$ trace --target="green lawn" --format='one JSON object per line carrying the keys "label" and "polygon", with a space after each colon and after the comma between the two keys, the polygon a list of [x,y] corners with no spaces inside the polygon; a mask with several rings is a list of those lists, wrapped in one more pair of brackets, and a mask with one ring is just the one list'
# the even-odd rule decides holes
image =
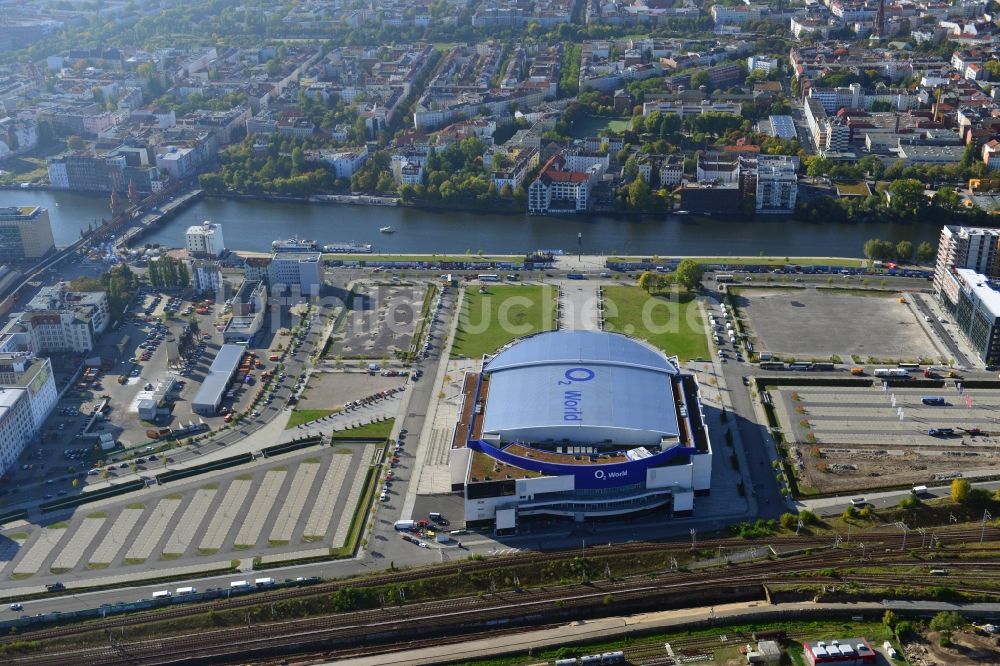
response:
{"label": "green lawn", "polygon": [[675,297],[651,296],[636,286],[610,286],[605,288],[605,330],[624,333],[647,341],[670,355],[676,354],[682,361],[697,358],[708,358],[709,353],[704,324],[697,302],[692,300],[682,303]]}
{"label": "green lawn", "polygon": [[431,254],[419,255],[364,254],[323,254],[324,260],[365,261],[427,262],[455,262],[478,263],[505,262],[523,263],[523,256],[513,255],[480,255],[476,254],[460,255],[435,255]]}
{"label": "green lawn", "polygon": [[621,132],[627,129],[630,122],[630,118],[621,118],[601,116],[585,116],[585,117],[575,120],[570,130],[572,138],[584,138],[596,136],[600,130],[607,128],[615,132]]}
{"label": "green lawn", "polygon": [[480,293],[477,287],[466,288],[463,306],[451,353],[453,357],[461,355],[470,358],[477,358],[494,351],[516,338],[534,333],[555,328],[556,290],[551,286],[519,285],[492,285],[487,287],[487,294]]}
{"label": "green lawn", "polygon": [[376,437],[383,438],[388,438],[391,432],[395,420],[390,418],[383,421],[359,426],[340,431],[334,432],[334,437],[339,439],[344,438],[356,437],[363,438],[372,438]]}
{"label": "green lawn", "polygon": [[297,409],[292,412],[285,429],[289,429],[308,422],[333,414],[335,410],[323,409]]}
{"label": "green lawn", "polygon": [[[848,267],[861,267],[865,265],[865,260],[856,258],[792,257],[731,256],[720,256],[716,257],[680,257],[694,259],[704,264],[744,264],[782,266],[789,264],[813,266],[818,265]],[[650,257],[610,257],[608,261],[618,261],[635,262]],[[678,257],[658,257],[665,260]]]}

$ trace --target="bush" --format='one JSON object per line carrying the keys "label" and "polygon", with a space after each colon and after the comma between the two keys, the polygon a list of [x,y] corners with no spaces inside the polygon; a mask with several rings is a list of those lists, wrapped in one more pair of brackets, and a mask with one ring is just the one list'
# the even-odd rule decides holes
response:
{"label": "bush", "polygon": [[943,632],[950,631],[960,628],[966,624],[965,618],[957,612],[953,611],[942,611],[935,615],[931,620],[929,626],[932,631],[939,631]]}
{"label": "bush", "polygon": [[815,525],[819,523],[817,516],[812,511],[804,510],[799,513],[799,516],[802,520],[804,525]]}
{"label": "bush", "polygon": [[779,522],[782,527],[786,529],[791,529],[797,526],[798,517],[796,515],[789,512],[787,512],[780,515]]}

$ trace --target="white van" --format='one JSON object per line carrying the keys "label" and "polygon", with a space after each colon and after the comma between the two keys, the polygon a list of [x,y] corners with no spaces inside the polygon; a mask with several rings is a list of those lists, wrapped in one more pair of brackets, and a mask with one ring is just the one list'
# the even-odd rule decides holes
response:
{"label": "white van", "polygon": [[925,485],[920,485],[912,487],[911,493],[915,495],[920,495],[924,494],[928,492],[928,487]]}

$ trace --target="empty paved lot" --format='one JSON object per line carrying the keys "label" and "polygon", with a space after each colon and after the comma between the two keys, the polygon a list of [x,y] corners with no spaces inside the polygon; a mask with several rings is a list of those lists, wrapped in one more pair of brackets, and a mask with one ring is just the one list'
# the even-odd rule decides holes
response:
{"label": "empty paved lot", "polygon": [[852,355],[860,356],[864,362],[871,357],[877,359],[901,359],[936,358],[935,349],[909,304],[899,303],[897,295],[856,295],[833,290],[745,288],[739,290],[736,299],[744,317],[749,319],[751,335],[757,338],[755,349],[805,359],[811,358],[824,359],[836,354],[849,364]]}
{"label": "empty paved lot", "polygon": [[411,285],[396,285],[392,286],[370,285],[358,286],[340,329],[331,337],[334,341],[329,351],[329,357],[378,359],[397,351],[404,351],[409,348],[423,304],[427,288],[426,283]]}

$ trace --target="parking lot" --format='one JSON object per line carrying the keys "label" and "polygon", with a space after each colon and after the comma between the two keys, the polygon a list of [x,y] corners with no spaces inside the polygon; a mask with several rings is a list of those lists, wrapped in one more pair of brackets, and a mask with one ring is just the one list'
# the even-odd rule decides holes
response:
{"label": "parking lot", "polygon": [[316,448],[247,468],[198,477],[194,480],[132,494],[126,498],[87,505],[46,525],[15,526],[0,532],[0,579],[48,582],[106,570],[123,573],[189,565],[213,568],[228,566],[231,560],[259,556],[265,561],[288,559],[290,553],[343,547],[348,540],[351,522],[362,493],[378,444],[339,444],[335,447]]}
{"label": "parking lot", "polygon": [[306,386],[299,399],[298,408],[306,410],[314,409],[321,410],[341,410],[349,402],[403,385],[406,377],[398,376],[384,376],[378,371],[371,373],[357,370],[338,372],[315,372],[310,375]]}
{"label": "parking lot", "polygon": [[[821,492],[945,481],[956,476],[994,474],[1000,469],[1000,392],[988,389],[969,389],[960,393],[952,381],[943,388],[890,388],[884,391],[879,381],[875,387],[783,387],[769,391],[787,441],[792,442],[792,459],[803,484]],[[926,405],[924,398],[944,398],[945,405]]]}
{"label": "parking lot", "polygon": [[349,359],[361,358],[378,360],[392,357],[395,352],[409,350],[427,291],[427,285],[422,283],[407,285],[389,286],[360,283],[355,285],[355,295],[345,315],[340,329],[334,332],[328,356]]}
{"label": "parking lot", "polygon": [[899,303],[900,294],[875,291],[868,292],[809,288],[740,288],[733,290],[735,303],[748,328],[756,350],[799,359],[828,359],[833,355],[840,356],[846,364],[855,356],[862,362],[877,362],[881,359],[937,359],[937,351],[909,302]]}

